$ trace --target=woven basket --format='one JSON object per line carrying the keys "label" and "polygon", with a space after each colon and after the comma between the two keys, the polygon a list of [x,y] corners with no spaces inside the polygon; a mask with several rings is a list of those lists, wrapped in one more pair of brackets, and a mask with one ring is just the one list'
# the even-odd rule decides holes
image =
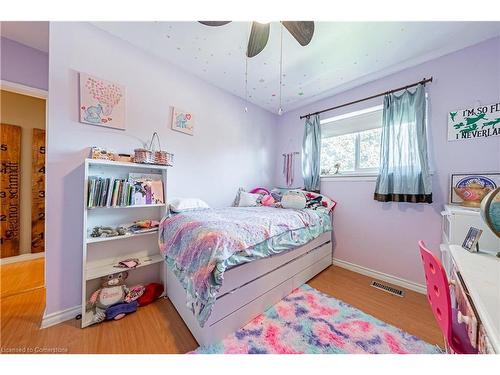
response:
{"label": "woven basket", "polygon": [[[154,132],[149,146],[147,149],[143,148],[139,148],[134,150],[134,161],[137,163],[151,164],[166,165],[173,166],[173,157],[174,155],[165,151],[162,151],[158,134]],[[153,149],[153,145],[155,138],[157,141],[158,149]]]}

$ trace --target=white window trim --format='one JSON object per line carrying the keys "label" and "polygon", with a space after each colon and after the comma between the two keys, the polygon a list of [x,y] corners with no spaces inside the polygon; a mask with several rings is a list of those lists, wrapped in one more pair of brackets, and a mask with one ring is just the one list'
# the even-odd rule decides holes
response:
{"label": "white window trim", "polygon": [[[378,168],[359,168],[359,153],[360,139],[358,133],[355,143],[355,170],[351,172],[341,172],[337,174],[320,175],[320,180],[332,180],[367,181],[376,180],[378,173]],[[383,110],[383,105],[376,105],[378,106],[369,107],[361,110],[350,112],[340,115],[320,120],[320,125],[328,124],[328,123],[373,112]]]}
{"label": "white window trim", "polygon": [[348,118],[353,117],[372,112],[378,111],[383,109],[383,105],[378,105],[376,106],[375,106],[356,111],[328,118],[321,120],[320,121],[320,125],[326,124],[332,122]]}
{"label": "white window trim", "polygon": [[[324,175],[320,176],[321,181],[327,182],[336,181],[354,181],[358,182],[367,181],[376,181],[378,176],[378,171],[374,172],[366,173],[342,173],[331,175]],[[435,172],[434,170],[430,170],[429,173],[432,176],[434,176]]]}
{"label": "white window trim", "polygon": [[360,182],[369,181],[376,181],[378,175],[378,171],[373,173],[367,173],[359,174],[361,173],[353,174],[346,174],[348,173],[343,174],[329,175],[324,175],[320,177],[321,181],[325,182],[340,181]]}

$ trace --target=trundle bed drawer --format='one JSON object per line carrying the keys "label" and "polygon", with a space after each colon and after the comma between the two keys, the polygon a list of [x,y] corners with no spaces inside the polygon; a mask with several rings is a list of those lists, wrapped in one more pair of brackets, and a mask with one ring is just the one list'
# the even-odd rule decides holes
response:
{"label": "trundle bed drawer", "polygon": [[227,270],[224,275],[224,281],[218,295],[222,295],[238,287],[240,287],[265,274],[272,271],[278,267],[303,255],[318,247],[323,246],[328,243],[331,249],[331,238],[332,232],[328,231],[306,244],[298,248],[286,251],[275,255],[236,266]]}
{"label": "trundle bed drawer", "polygon": [[[212,325],[234,312],[240,307],[256,299],[270,290],[274,286],[287,281],[294,282],[294,277],[301,272],[306,271],[311,266],[322,260],[326,259],[331,264],[332,249],[330,241],[322,246],[308,252],[251,281],[237,288],[220,295],[217,299],[216,303],[207,324]],[[316,274],[311,273],[311,277]],[[305,279],[302,283],[309,279]],[[293,285],[295,287],[301,285]]]}

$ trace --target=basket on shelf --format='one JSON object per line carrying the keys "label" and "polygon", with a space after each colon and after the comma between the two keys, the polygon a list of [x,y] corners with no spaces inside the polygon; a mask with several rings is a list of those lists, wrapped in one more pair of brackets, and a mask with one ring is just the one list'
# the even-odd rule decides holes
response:
{"label": "basket on shelf", "polygon": [[[173,159],[174,155],[165,151],[161,150],[160,140],[158,134],[154,131],[149,147],[147,148],[139,148],[134,150],[134,162],[138,163],[149,164],[153,164],[173,166]],[[153,148],[153,144],[155,139],[157,140],[158,148],[156,149]]]}

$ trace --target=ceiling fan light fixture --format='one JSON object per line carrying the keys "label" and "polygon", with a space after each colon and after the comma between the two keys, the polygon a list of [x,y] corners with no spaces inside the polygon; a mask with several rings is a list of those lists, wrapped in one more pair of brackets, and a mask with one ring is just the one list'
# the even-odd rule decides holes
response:
{"label": "ceiling fan light fixture", "polygon": [[264,25],[271,23],[271,21],[264,21],[260,20],[262,21],[254,21],[254,22]]}

